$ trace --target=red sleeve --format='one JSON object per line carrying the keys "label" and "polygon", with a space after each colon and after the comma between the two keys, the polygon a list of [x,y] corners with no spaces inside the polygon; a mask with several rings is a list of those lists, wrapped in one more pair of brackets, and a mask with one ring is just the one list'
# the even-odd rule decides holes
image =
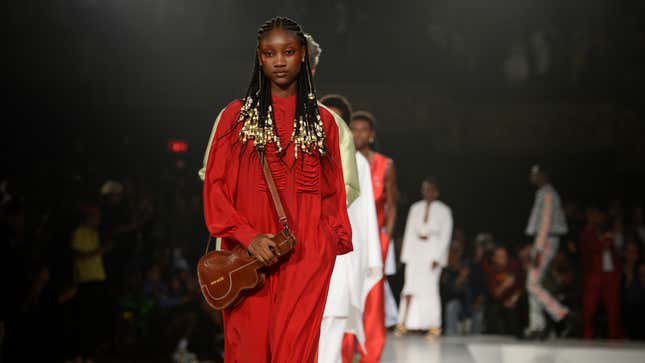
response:
{"label": "red sleeve", "polygon": [[233,197],[237,183],[237,179],[239,167],[239,158],[231,155],[237,141],[238,127],[234,124],[237,120],[241,106],[241,101],[234,101],[226,107],[220,118],[209,155],[206,171],[203,191],[204,213],[206,225],[212,236],[232,239],[247,247],[253,238],[258,234],[245,217],[239,214],[233,204]]}
{"label": "red sleeve", "polygon": [[337,253],[339,255],[353,251],[352,240],[352,233],[347,211],[345,185],[342,170],[339,143],[339,132],[332,115],[326,109],[318,108],[325,128],[326,138],[327,156],[323,159],[322,168],[322,183],[321,187],[322,197],[322,218],[327,221],[338,242]]}

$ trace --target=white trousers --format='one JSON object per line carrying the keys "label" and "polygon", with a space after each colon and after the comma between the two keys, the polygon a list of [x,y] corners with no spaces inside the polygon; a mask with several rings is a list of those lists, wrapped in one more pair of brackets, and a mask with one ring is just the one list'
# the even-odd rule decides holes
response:
{"label": "white trousers", "polygon": [[342,359],[341,352],[343,336],[344,336],[347,318],[341,317],[323,317],[321,325],[321,331],[319,343],[318,362],[321,363],[341,363]]}
{"label": "white trousers", "polygon": [[[531,331],[538,331],[546,329],[546,321],[543,311],[548,312],[556,322],[561,320],[568,312],[568,309],[559,302],[543,285],[543,280],[548,273],[552,262],[558,250],[559,242],[559,238],[555,237],[549,237],[545,242],[541,258],[540,265],[536,266],[530,265],[527,274],[527,288],[529,300],[529,325],[528,329]],[[535,250],[531,253],[535,255]]]}

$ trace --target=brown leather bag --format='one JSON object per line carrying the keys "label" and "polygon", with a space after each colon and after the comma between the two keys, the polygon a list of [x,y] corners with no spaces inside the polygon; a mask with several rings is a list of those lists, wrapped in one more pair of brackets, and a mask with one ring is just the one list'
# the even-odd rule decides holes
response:
{"label": "brown leather bag", "polygon": [[[263,285],[266,275],[258,270],[266,267],[242,246],[238,245],[232,250],[219,250],[208,252],[212,238],[209,238],[205,253],[198,262],[197,273],[201,291],[207,303],[213,308],[219,310],[234,308],[247,296]],[[279,258],[286,256],[294,247],[297,242],[296,238],[289,230],[285,213],[263,151],[260,151],[260,160],[264,175],[283,230],[272,239],[278,247],[273,251]]]}

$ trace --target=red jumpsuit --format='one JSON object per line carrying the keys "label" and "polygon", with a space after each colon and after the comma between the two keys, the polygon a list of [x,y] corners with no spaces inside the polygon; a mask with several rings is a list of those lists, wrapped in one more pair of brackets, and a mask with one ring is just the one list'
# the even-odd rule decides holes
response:
{"label": "red jumpsuit", "polygon": [[[366,351],[360,350],[361,357],[360,362],[364,363],[369,362],[379,362],[386,340],[385,315],[385,301],[384,290],[385,276],[383,279],[372,288],[368,294],[365,305],[364,314],[365,348]],[[393,162],[391,159],[379,153],[374,152],[370,164],[370,168],[379,229],[383,264],[385,265],[390,240],[385,231],[387,205],[386,207],[387,196],[385,192],[385,177],[387,170]],[[346,334],[343,341],[343,362],[346,363],[352,362],[355,350],[355,340],[354,335]]]}
{"label": "red jumpsuit", "polygon": [[[587,339],[593,338],[593,319],[600,301],[603,300],[608,322],[608,339],[618,339],[622,338],[620,319],[620,282],[622,270],[618,256],[613,247],[607,247],[613,244],[613,239],[601,236],[594,227],[588,226],[581,233],[581,241],[580,246],[582,255],[583,271],[583,295],[582,299],[583,321],[583,336]],[[603,254],[606,249],[610,256],[612,267],[611,271],[603,270]]]}
{"label": "red jumpsuit", "polygon": [[[345,191],[338,144],[338,130],[332,115],[324,109],[319,110],[325,129],[328,154],[322,158],[316,153],[295,158],[293,144],[288,143],[293,127],[296,96],[280,99],[273,96],[274,121],[285,150],[282,159],[275,154],[275,146],[271,143],[267,148],[267,159],[286,212],[290,227],[299,242],[288,258],[272,268],[264,286],[234,309],[223,312],[225,332],[225,359],[226,363],[297,362],[314,362],[317,353],[320,327],[335,256],[352,250],[350,226],[345,203]],[[243,144],[237,140],[242,123],[236,123],[242,103],[235,101],[228,105],[221,117],[209,156],[204,187],[204,206],[206,223],[210,233],[223,239],[222,248],[232,248],[237,242],[247,247],[253,237],[261,233],[276,233],[281,230],[252,141]]]}

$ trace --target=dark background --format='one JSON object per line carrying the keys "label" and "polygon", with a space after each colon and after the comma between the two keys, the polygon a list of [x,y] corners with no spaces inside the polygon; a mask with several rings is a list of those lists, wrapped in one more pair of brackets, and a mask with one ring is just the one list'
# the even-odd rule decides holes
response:
{"label": "dark background", "polygon": [[[242,97],[250,78],[257,29],[264,20],[277,15],[291,16],[318,40],[323,49],[317,76],[319,94],[343,93],[357,109],[367,109],[377,115],[378,149],[395,160],[402,197],[402,219],[409,204],[418,198],[418,187],[424,174],[436,175],[441,181],[444,200],[453,207],[456,223],[471,234],[489,230],[507,243],[520,242],[534,192],[528,184],[528,170],[534,162],[550,164],[555,184],[565,199],[605,204],[617,197],[629,205],[642,202],[645,177],[643,83],[645,76],[645,4],[636,0],[477,0],[376,2],[372,1],[284,1],[54,0],[6,2],[5,16],[9,29],[5,71],[6,103],[1,152],[3,175],[17,178],[29,202],[56,203],[79,177],[74,172],[82,163],[90,178],[107,175],[117,179],[135,172],[155,177],[178,158],[167,151],[167,140],[182,139],[189,143],[186,172],[196,175],[214,117],[233,98]],[[516,68],[515,77],[504,69]]]}

